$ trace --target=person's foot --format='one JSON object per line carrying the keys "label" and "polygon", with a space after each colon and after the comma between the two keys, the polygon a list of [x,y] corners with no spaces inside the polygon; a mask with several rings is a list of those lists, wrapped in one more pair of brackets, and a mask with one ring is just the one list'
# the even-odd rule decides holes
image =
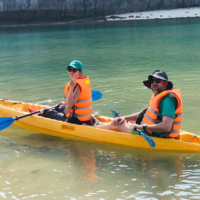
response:
{"label": "person's foot", "polygon": [[29,112],[32,112],[30,113],[35,112],[38,110],[28,107]]}

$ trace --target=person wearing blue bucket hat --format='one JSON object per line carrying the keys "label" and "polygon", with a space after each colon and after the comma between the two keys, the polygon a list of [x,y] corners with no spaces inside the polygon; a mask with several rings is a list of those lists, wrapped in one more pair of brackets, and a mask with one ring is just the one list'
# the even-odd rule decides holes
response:
{"label": "person wearing blue bucket hat", "polygon": [[[141,112],[135,113],[127,116],[115,118],[111,123],[97,125],[98,128],[106,129],[136,134],[135,130],[144,131],[146,135],[155,137],[170,138],[176,138],[179,136],[181,125],[183,108],[182,107],[182,100],[180,90],[176,89],[173,89],[173,82],[169,81],[166,73],[160,70],[155,70],[152,74],[148,76],[148,80],[143,81],[144,85],[148,88],[152,90],[153,94],[150,99],[148,107]],[[126,121],[136,121],[130,126]]]}
{"label": "person wearing blue bucket hat", "polygon": [[[49,108],[43,110],[40,114],[41,115],[45,117],[62,121],[64,121],[81,125],[82,124],[91,125],[92,119],[91,121],[92,115],[92,95],[89,77],[85,76],[82,76],[83,66],[83,65],[79,60],[74,60],[67,66],[67,70],[69,75],[71,79],[67,85],[66,84],[64,92],[65,102],[62,102],[53,109],[49,109]],[[34,112],[35,111],[28,109],[32,112]]]}

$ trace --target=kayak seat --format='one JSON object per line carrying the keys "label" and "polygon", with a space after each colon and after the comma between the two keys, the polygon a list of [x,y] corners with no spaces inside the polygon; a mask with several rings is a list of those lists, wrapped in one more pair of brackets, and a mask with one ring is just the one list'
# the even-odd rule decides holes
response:
{"label": "kayak seat", "polygon": [[22,110],[23,104],[15,103],[17,104],[12,104],[10,107],[10,108],[15,110],[20,111]]}

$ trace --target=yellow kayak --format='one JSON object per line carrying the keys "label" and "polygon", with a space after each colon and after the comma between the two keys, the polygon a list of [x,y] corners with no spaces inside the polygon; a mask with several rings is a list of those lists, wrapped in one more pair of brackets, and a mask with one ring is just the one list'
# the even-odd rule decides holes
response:
{"label": "yellow kayak", "polygon": [[[67,138],[101,143],[105,143],[129,147],[137,149],[141,149],[155,151],[160,151],[183,152],[191,152],[195,153],[200,152],[200,147],[199,143],[200,137],[194,134],[182,130],[178,139],[167,139],[151,137],[155,143],[155,147],[153,149],[143,137],[139,135],[129,134],[126,133],[100,129],[89,126],[77,125],[42,117],[36,114],[29,116],[13,121],[13,125],[32,131],[49,135]],[[28,107],[38,110],[46,108],[46,106],[32,104],[28,103],[20,102],[5,100],[0,100],[0,119],[5,119],[1,117],[15,118],[17,116],[21,116],[29,113]],[[108,122],[112,121],[112,118],[101,116],[96,118],[101,122]]]}

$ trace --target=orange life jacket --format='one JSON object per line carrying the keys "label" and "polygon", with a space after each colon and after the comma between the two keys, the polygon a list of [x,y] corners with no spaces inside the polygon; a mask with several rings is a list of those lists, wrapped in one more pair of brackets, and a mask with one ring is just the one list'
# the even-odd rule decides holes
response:
{"label": "orange life jacket", "polygon": [[[90,84],[90,81],[88,77],[82,77],[78,79],[76,79],[76,83],[79,85],[81,90],[80,93],[78,100],[74,106],[70,109],[69,109],[66,107],[67,110],[66,117],[72,116],[76,117],[81,121],[89,121],[91,117],[92,113],[92,96]],[[67,99],[69,91],[70,85],[69,83],[68,83],[65,88],[65,101],[67,104]]]}
{"label": "orange life jacket", "polygon": [[[164,91],[157,95],[156,96],[153,94],[150,100],[149,105],[141,123],[141,124],[145,124],[150,125],[157,124],[163,122],[160,120],[158,120],[158,116],[160,116],[159,109],[159,104],[160,102],[167,94],[172,93],[175,97],[177,100],[177,107],[175,111],[175,116],[172,127],[169,133],[169,137],[175,138],[179,136],[181,125],[183,108],[182,105],[182,100],[180,92],[180,90],[176,89],[170,89],[172,90],[168,90]],[[153,133],[149,131],[147,131],[150,133]]]}

